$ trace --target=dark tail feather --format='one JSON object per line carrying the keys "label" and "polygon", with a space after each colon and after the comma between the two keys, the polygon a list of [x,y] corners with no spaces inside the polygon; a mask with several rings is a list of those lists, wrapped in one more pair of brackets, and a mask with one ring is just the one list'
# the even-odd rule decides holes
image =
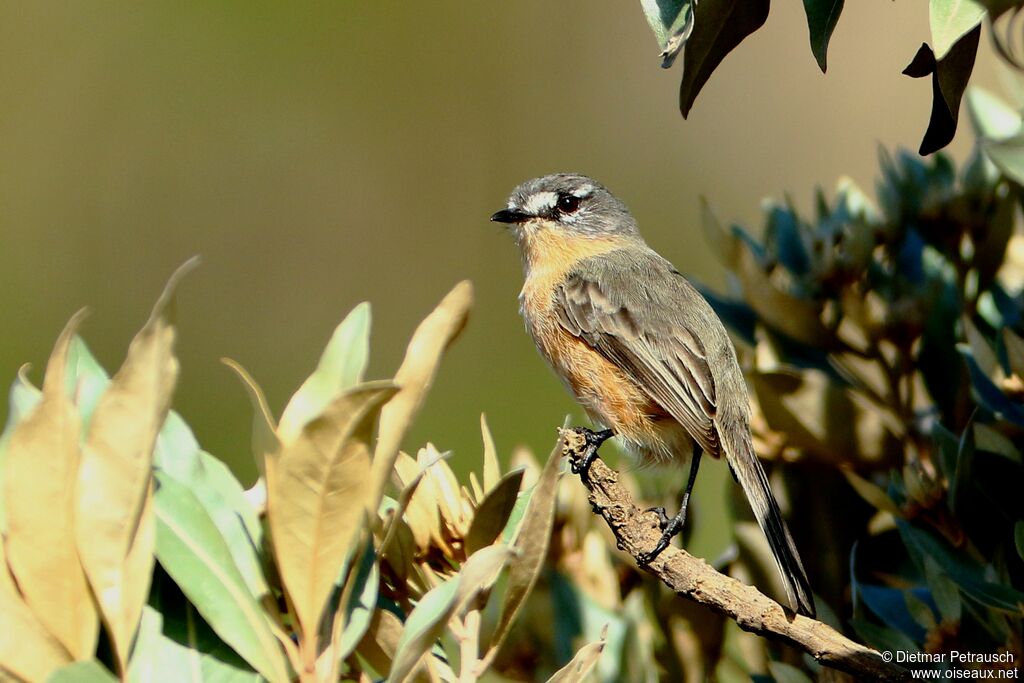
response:
{"label": "dark tail feather", "polygon": [[766,537],[784,582],[790,606],[796,613],[815,618],[815,610],[808,579],[793,540],[769,485],[767,477],[753,450],[750,438],[745,427],[720,430],[726,457],[734,475],[743,489],[760,527]]}

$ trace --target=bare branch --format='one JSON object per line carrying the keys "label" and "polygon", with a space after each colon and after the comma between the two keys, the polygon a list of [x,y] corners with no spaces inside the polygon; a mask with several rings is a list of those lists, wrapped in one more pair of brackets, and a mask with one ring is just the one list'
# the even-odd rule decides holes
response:
{"label": "bare branch", "polygon": [[[678,594],[732,618],[742,629],[765,637],[783,641],[808,653],[824,665],[846,672],[866,681],[909,681],[909,672],[894,664],[885,662],[877,651],[854,642],[824,623],[790,612],[756,589],[717,571],[703,560],[671,546],[645,568]],[[603,517],[614,535],[620,548],[634,557],[654,546],[661,534],[656,515],[643,513],[635,504],[630,492],[618,482],[618,474],[597,458],[582,480],[589,493],[589,499],[595,512]],[[586,445],[582,431],[564,428],[560,433],[563,440],[563,453],[571,459],[578,459]]]}

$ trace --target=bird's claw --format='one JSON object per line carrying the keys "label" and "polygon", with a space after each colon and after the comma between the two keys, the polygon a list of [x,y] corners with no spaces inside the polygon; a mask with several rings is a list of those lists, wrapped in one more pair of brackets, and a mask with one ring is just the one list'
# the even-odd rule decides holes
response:
{"label": "bird's claw", "polygon": [[643,512],[648,513],[653,512],[657,514],[659,519],[659,527],[663,532],[672,520],[667,514],[664,507],[660,506],[654,506],[647,509]]}
{"label": "bird's claw", "polygon": [[615,435],[609,428],[598,432],[585,428],[577,428],[576,431],[582,435],[585,441],[585,447],[582,454],[578,457],[570,461],[570,468],[573,474],[578,474],[585,477],[592,463],[598,456],[598,448],[608,439]]}

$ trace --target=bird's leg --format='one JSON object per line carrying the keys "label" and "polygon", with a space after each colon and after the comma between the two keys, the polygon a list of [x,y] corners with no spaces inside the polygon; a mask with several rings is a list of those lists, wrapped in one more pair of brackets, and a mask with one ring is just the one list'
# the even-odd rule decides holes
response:
{"label": "bird's leg", "polygon": [[680,510],[674,518],[669,518],[662,507],[648,509],[659,514],[662,536],[652,551],[640,553],[637,558],[640,565],[646,565],[653,561],[669,544],[672,538],[683,530],[689,500],[695,481],[702,453],[700,445],[695,445],[691,461],[686,488],[682,496]]}
{"label": "bird's leg", "polygon": [[576,431],[583,435],[585,442],[585,447],[579,458],[572,460],[570,464],[571,470],[574,474],[580,474],[585,477],[592,463],[598,456],[598,449],[606,440],[614,436],[614,432],[610,429],[601,430],[596,432],[586,428],[577,428]]}

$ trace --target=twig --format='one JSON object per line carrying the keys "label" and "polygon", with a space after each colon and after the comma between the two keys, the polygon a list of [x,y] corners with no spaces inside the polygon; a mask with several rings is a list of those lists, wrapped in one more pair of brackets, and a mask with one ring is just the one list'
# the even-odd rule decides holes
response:
{"label": "twig", "polygon": [[[786,642],[808,653],[824,665],[846,672],[866,681],[909,681],[909,672],[897,665],[885,662],[877,651],[850,640],[826,624],[800,615],[794,615],[754,588],[715,570],[703,560],[671,546],[645,568],[678,594],[730,617],[744,630],[766,637]],[[597,458],[582,480],[589,492],[589,500],[595,512],[603,517],[614,535],[620,548],[634,557],[654,546],[661,534],[656,514],[644,514],[635,504],[630,492],[618,482],[618,474]],[[579,458],[585,446],[583,432],[573,429],[564,429],[559,431],[563,440],[563,453],[571,459]]]}

